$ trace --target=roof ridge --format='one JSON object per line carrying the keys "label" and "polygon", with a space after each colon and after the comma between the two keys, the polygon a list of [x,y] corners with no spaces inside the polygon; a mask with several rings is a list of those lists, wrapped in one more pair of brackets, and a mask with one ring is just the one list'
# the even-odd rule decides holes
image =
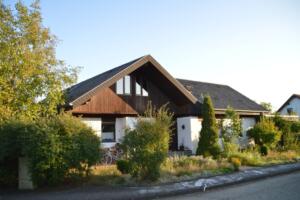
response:
{"label": "roof ridge", "polygon": [[179,78],[175,78],[178,80],[185,81],[195,82],[198,83],[202,83],[214,85],[217,85],[230,87],[230,86],[223,84],[208,82],[200,81],[185,79]]}

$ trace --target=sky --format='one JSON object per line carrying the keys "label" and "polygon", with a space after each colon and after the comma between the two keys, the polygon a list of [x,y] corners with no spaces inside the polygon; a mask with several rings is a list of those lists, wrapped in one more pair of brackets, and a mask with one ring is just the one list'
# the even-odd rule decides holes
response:
{"label": "sky", "polygon": [[[257,102],[270,102],[276,111],[294,92],[300,94],[300,1],[296,0],[225,0],[93,0],[40,0],[44,26],[51,28],[51,32],[59,38],[59,43],[57,47],[57,57],[64,60],[69,65],[82,67],[79,77],[79,82],[141,56],[151,54],[173,77],[228,85]],[[4,0],[5,3],[13,5],[16,0]],[[24,0],[25,5],[31,4],[32,0]]]}

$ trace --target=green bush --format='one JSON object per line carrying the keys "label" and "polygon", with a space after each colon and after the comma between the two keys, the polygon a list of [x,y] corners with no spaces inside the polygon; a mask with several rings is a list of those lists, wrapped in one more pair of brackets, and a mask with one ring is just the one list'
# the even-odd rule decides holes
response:
{"label": "green bush", "polygon": [[273,121],[269,119],[263,118],[262,118],[260,122],[259,122],[251,129],[247,132],[250,137],[254,139],[256,144],[257,144],[261,147],[264,146],[273,148],[274,147],[275,147],[280,139],[281,135],[281,133],[275,125]]}
{"label": "green bush", "polygon": [[117,165],[117,169],[123,174],[128,174],[130,172],[130,168],[129,161],[125,160],[117,160],[116,165]]}
{"label": "green bush", "polygon": [[31,173],[34,184],[38,186],[43,185],[52,185],[60,183],[69,177],[88,175],[90,166],[96,163],[99,159],[99,150],[100,140],[94,133],[91,128],[88,127],[77,118],[66,114],[62,114],[51,118],[42,118],[34,122],[30,121],[17,121],[13,120],[7,121],[0,125],[0,162],[5,162],[8,160],[13,160],[17,161],[20,156],[24,156],[28,157],[30,164],[29,169]]}
{"label": "green bush", "polygon": [[268,147],[263,145],[263,146],[260,147],[260,151],[261,155],[265,156],[268,155]]}
{"label": "green bush", "polygon": [[214,158],[218,158],[220,156],[221,152],[220,145],[219,147],[218,140],[218,132],[217,127],[213,105],[209,96],[205,96],[204,101],[202,107],[202,116],[203,114],[202,128],[200,132],[200,135],[197,149],[196,154],[199,155],[203,155],[204,157],[213,156]]}
{"label": "green bush", "polygon": [[124,137],[123,146],[124,151],[128,159],[130,166],[130,174],[134,177],[136,177],[142,180],[157,180],[160,175],[160,167],[167,157],[168,153],[169,145],[169,140],[171,132],[170,128],[172,124],[172,116],[164,106],[158,110],[152,109],[150,105],[145,114],[146,119],[140,117],[137,122],[135,130],[128,130]]}

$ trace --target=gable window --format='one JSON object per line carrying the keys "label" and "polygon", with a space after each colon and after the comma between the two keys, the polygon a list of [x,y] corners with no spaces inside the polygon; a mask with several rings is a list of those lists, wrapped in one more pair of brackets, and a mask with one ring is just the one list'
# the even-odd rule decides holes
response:
{"label": "gable window", "polygon": [[148,96],[147,87],[147,86],[146,82],[143,82],[142,89],[142,96]]}
{"label": "gable window", "polygon": [[118,80],[116,84],[116,93],[119,94],[124,94],[123,89],[123,77],[122,79]]}
{"label": "gable window", "polygon": [[101,136],[102,142],[114,142],[116,141],[115,134],[115,119],[103,119],[102,122],[102,131]]}
{"label": "gable window", "polygon": [[142,92],[142,88],[140,84],[137,82],[136,81],[136,86],[135,87],[136,91],[136,95],[141,96]]}
{"label": "gable window", "polygon": [[293,112],[293,108],[287,108],[287,112],[290,116],[291,115],[295,112]]}
{"label": "gable window", "polygon": [[122,78],[116,82],[116,93],[119,94],[125,94],[130,95],[131,93],[131,80],[130,76],[126,76]]}
{"label": "gable window", "polygon": [[147,87],[145,86],[147,86],[145,81],[141,81],[140,79],[136,79],[135,90],[135,94],[138,96],[148,96]]}
{"label": "gable window", "polygon": [[124,89],[125,94],[131,94],[131,86],[130,82],[131,84],[130,77],[131,76],[125,76],[124,79],[124,84],[125,82]]}

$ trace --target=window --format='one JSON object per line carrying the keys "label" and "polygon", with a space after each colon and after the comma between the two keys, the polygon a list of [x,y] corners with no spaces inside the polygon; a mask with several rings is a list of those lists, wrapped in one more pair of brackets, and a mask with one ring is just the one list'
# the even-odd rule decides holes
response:
{"label": "window", "polygon": [[146,82],[143,82],[142,89],[142,96],[148,96],[147,87],[147,86]]}
{"label": "window", "polygon": [[124,94],[123,89],[123,77],[122,79],[118,80],[116,84],[116,93],[119,94]]}
{"label": "window", "polygon": [[119,94],[125,94],[130,95],[131,93],[131,80],[130,76],[126,76],[122,78],[116,82],[116,93]]}
{"label": "window", "polygon": [[103,119],[102,122],[102,132],[101,136],[102,142],[115,142],[116,138],[115,137],[115,119]]}
{"label": "window", "polygon": [[136,80],[135,87],[135,94],[138,96],[148,96],[147,87],[145,86],[147,86],[145,81],[141,81],[141,80],[137,78]]}
{"label": "window", "polygon": [[124,80],[125,84],[125,94],[131,94],[131,86],[130,82],[131,84],[130,77],[131,76],[125,76],[125,82]]}
{"label": "window", "polygon": [[142,89],[140,84],[137,82],[136,83],[136,89],[135,87],[136,91],[136,95],[139,95],[140,96],[142,92],[142,90],[140,89]]}
{"label": "window", "polygon": [[293,112],[293,108],[287,108],[287,112],[290,116],[291,115],[295,112]]}

